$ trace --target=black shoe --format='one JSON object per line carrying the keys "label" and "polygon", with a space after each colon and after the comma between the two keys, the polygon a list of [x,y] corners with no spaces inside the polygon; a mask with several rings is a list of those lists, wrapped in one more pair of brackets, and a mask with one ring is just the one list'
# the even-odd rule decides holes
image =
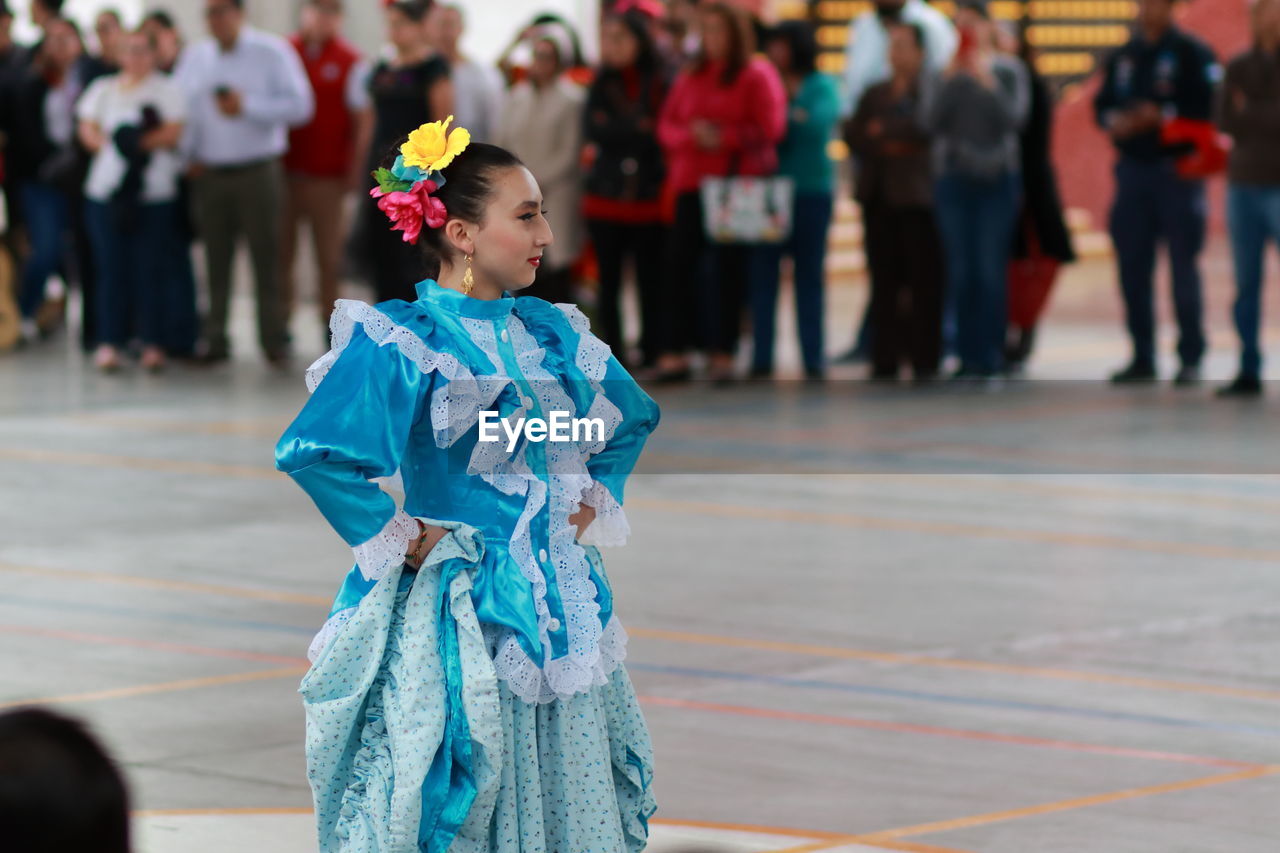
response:
{"label": "black shoe", "polygon": [[869,352],[856,346],[854,346],[844,353],[833,359],[833,363],[838,364],[863,364],[869,361]]}
{"label": "black shoe", "polygon": [[1261,396],[1263,392],[1261,381],[1257,375],[1240,374],[1231,383],[1218,389],[1215,395],[1221,398],[1248,398]]}
{"label": "black shoe", "polygon": [[1191,365],[1182,365],[1177,372],[1173,380],[1173,386],[1178,387],[1186,388],[1196,386],[1200,384],[1202,378],[1199,366]]}
{"label": "black shoe", "polygon": [[749,371],[749,379],[758,380],[770,379],[773,375],[773,367],[752,366]]}
{"label": "black shoe", "polygon": [[650,381],[657,384],[674,384],[687,382],[691,380],[693,376],[692,368],[687,367],[681,368],[655,368],[652,374],[646,378]]}
{"label": "black shoe", "polygon": [[939,376],[937,370],[924,370],[918,369],[913,371],[912,378],[912,383],[917,386],[929,386],[935,384],[938,380]]}
{"label": "black shoe", "polygon": [[284,371],[290,368],[291,362],[291,354],[287,349],[266,354],[265,359],[266,363],[270,369],[277,371]]}
{"label": "black shoe", "polygon": [[822,368],[806,368],[804,372],[804,379],[806,382],[818,384],[825,382],[826,378],[826,371]]}
{"label": "black shoe", "polygon": [[230,360],[229,352],[202,352],[195,355],[191,360],[191,364],[202,367],[209,367],[218,365],[226,362]]}
{"label": "black shoe", "polygon": [[1158,378],[1154,364],[1134,361],[1123,369],[1111,375],[1110,380],[1112,384],[1145,384],[1154,383]]}

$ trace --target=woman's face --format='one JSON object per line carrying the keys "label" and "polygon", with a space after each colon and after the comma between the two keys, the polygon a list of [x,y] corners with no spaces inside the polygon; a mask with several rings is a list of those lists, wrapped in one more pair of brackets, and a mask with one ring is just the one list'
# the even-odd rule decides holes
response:
{"label": "woman's face", "polygon": [[708,11],[700,17],[702,44],[708,59],[715,61],[724,61],[728,59],[730,48],[730,35],[728,22],[720,13]]}
{"label": "woman's face", "polygon": [[502,170],[493,180],[493,193],[486,209],[485,220],[474,235],[473,272],[509,291],[526,288],[534,283],[541,258],[546,248],[553,244],[553,233],[542,211],[543,198],[537,183],[528,169],[521,166]]}
{"label": "woman's face", "polygon": [[529,69],[529,76],[532,81],[541,85],[554,81],[560,73],[561,65],[558,48],[554,43],[548,40],[540,40],[535,43],[532,62]]}
{"label": "woman's face", "polygon": [[1280,0],[1257,0],[1254,10],[1254,24],[1257,36],[1263,40],[1280,41]]}
{"label": "woman's face", "polygon": [[895,26],[890,31],[890,47],[889,54],[891,67],[894,72],[909,78],[915,78],[919,73],[923,65],[924,56],[923,51],[917,40],[916,32],[905,26]]}
{"label": "woman's face", "polygon": [[976,46],[983,48],[990,48],[993,43],[992,24],[984,17],[972,9],[962,8],[955,11],[955,24],[958,30],[970,32]]}
{"label": "woman's face", "polygon": [[69,68],[81,56],[82,48],[80,40],[74,28],[65,21],[58,19],[50,24],[46,31],[46,38],[44,44],[44,50],[48,59],[61,68]]}
{"label": "woman's face", "polygon": [[124,43],[122,59],[122,69],[126,74],[138,78],[147,76],[154,70],[156,57],[151,41],[144,33],[132,33],[127,36]]}
{"label": "woman's face", "polygon": [[405,53],[409,53],[421,47],[425,40],[425,30],[421,21],[415,21],[398,9],[392,7],[386,11],[387,37],[390,44],[398,51]]}
{"label": "woman's face", "polygon": [[790,46],[784,38],[773,38],[766,45],[766,54],[775,67],[782,73],[786,73],[791,69],[792,61]]}
{"label": "woman's face", "polygon": [[602,25],[601,38],[601,54],[604,65],[613,69],[623,69],[633,66],[639,57],[640,45],[633,33],[620,21],[615,19],[606,19]]}

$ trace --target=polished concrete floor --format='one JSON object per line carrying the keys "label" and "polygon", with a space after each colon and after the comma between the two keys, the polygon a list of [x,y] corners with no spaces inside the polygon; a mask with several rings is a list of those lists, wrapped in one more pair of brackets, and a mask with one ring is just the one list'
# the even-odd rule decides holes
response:
{"label": "polished concrete floor", "polygon": [[[654,851],[932,851],[936,853],[1271,853],[1280,848],[1280,471],[1280,388],[1259,402],[1214,401],[1210,387],[1115,389],[1096,380],[1125,357],[1108,269],[1096,264],[1072,271],[1059,294],[1029,379],[1000,388],[867,386],[847,367],[823,388],[784,381],[727,388],[653,389],[665,417],[627,491],[632,543],[605,555],[632,640],[629,660],[659,756]],[[88,719],[123,763],[134,792],[143,853],[314,850],[297,689],[306,649],[350,557],[298,488],[271,468],[272,443],[306,397],[300,371],[320,350],[302,344],[295,371],[273,374],[257,362],[244,302],[236,307],[237,361],[215,370],[97,376],[62,339],[0,360],[0,706],[42,701]],[[1220,276],[1211,286],[1212,376],[1230,376],[1232,348]],[[842,348],[865,293],[856,283],[832,287],[831,350]],[[794,369],[794,338],[783,334],[784,376]],[[304,316],[295,330],[300,343],[320,337]]]}

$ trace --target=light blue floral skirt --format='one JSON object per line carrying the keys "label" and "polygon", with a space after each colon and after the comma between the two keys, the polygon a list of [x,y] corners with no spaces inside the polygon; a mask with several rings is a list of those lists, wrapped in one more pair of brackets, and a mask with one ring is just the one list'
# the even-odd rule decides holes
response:
{"label": "light blue floral skirt", "polygon": [[652,791],[652,746],[630,679],[621,664],[603,685],[567,699],[532,705],[515,696],[494,674],[491,643],[471,607],[469,565],[476,555],[457,529],[433,548],[427,563],[418,573],[401,566],[375,585],[324,648],[299,688],[306,708],[308,775],[315,801],[321,852],[334,853],[634,853],[645,848],[649,819],[656,809]]}

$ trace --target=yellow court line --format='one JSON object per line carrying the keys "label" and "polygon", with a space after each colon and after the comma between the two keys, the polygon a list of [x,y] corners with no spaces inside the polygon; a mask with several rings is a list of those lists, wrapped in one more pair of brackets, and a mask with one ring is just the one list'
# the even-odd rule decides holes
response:
{"label": "yellow court line", "polygon": [[900,518],[875,517],[852,514],[796,510],[754,506],[632,497],[627,506],[668,512],[695,513],[712,516],[805,524],[816,524],[882,531],[932,534],[942,536],[1137,551],[1170,555],[1269,562],[1280,562],[1280,550],[1136,539],[1103,534],[1085,534],[948,522],[929,522]]}
{"label": "yellow court line", "polygon": [[230,476],[242,478],[272,480],[280,479],[282,475],[266,465],[253,466],[174,460],[113,454],[25,449],[0,449],[0,460],[99,467],[129,470],[138,470],[206,476]]}
{"label": "yellow court line", "polygon": [[[1280,691],[1117,675],[1097,672],[1040,667],[953,658],[941,658],[910,654],[675,631],[628,626],[627,632],[634,637],[690,644],[772,651],[808,656],[992,673],[1158,690],[1280,702]],[[332,605],[332,598],[238,587],[166,580],[104,572],[91,572],[0,563],[0,572],[19,573],[83,581],[196,593],[324,607]]]}
{"label": "yellow court line", "polygon": [[[849,513],[828,513],[753,506],[647,498],[631,498],[629,506],[668,512],[695,513],[712,516],[807,524],[818,524],[880,531],[922,533],[942,536],[1135,551],[1178,556],[1270,562],[1280,562],[1280,550],[1138,539],[1101,534],[1084,534],[947,522],[930,522],[858,515]],[[200,475],[216,475],[278,480],[282,475],[264,466],[247,466],[67,452],[0,449],[0,459],[36,462],[53,462]]]}
{"label": "yellow court line", "polygon": [[[948,475],[903,473],[899,474],[869,473],[852,475],[859,480],[895,484],[966,487],[988,491],[1038,495],[1051,498],[1081,498],[1201,507],[1208,506],[1235,509],[1280,511],[1280,498],[1194,493],[1171,493],[1149,489],[1096,484],[1083,485],[1074,483],[1050,482],[1022,482],[1033,475],[957,474]],[[1266,479],[1273,485],[1279,478],[1273,475],[1244,475],[1244,479]],[[1055,477],[1071,476],[1096,477],[1091,474],[1049,475]],[[1161,476],[1156,473],[1141,476]]]}
{"label": "yellow court line", "polygon": [[1280,701],[1280,690],[1257,689],[1116,675],[1104,673],[1039,667],[960,659],[930,657],[910,654],[761,640],[695,633],[628,627],[627,631],[631,636],[690,644],[745,648],[763,651],[773,651],[810,656],[961,670],[986,672],[1180,692],[1274,701]]}
{"label": "yellow court line", "polygon": [[272,418],[254,419],[238,421],[191,421],[154,419],[141,417],[86,413],[81,413],[68,416],[72,422],[95,426],[128,430],[191,434],[218,435],[238,435],[276,439],[288,428],[288,419]]}
{"label": "yellow court line", "polygon": [[[1218,495],[1174,494],[1106,486],[1081,486],[1073,484],[1008,482],[1006,477],[997,482],[992,475],[955,475],[850,473],[862,479],[888,479],[900,481],[906,478],[915,483],[926,482],[937,485],[950,485],[971,481],[985,489],[1055,496],[1066,495],[1120,500],[1130,498],[1163,504],[1252,508],[1280,506],[1280,500],[1263,497],[1235,497]],[[276,418],[242,421],[207,422],[189,421],[155,421],[143,418],[92,414],[71,415],[72,421],[128,429],[221,435],[245,435],[275,439],[287,426],[287,422]],[[774,463],[762,463],[761,470],[770,473],[794,473],[798,474],[829,473],[829,469],[790,464],[784,469]],[[651,451],[644,456],[651,464],[654,458],[691,462],[704,458]],[[724,460],[724,464],[713,466],[743,472],[742,461]],[[246,470],[259,470],[236,465],[236,477]],[[153,464],[167,460],[147,460]],[[223,466],[205,463],[219,469]],[[36,451],[47,454],[53,451]],[[107,456],[94,454],[98,458]]]}
{"label": "yellow court line", "polygon": [[25,566],[0,562],[0,572],[53,577],[60,579],[217,595],[238,598],[327,607],[332,604],[332,598],[277,591],[135,576],[106,572],[95,572],[46,567]]}
{"label": "yellow court line", "polygon": [[175,681],[155,684],[138,685],[74,694],[34,698],[0,703],[0,709],[37,705],[47,705],[91,702],[226,685],[302,675],[309,669],[303,665],[283,668]]}
{"label": "yellow court line", "polygon": [[[837,841],[843,840],[847,836],[827,831],[811,831],[792,828],[715,822],[668,819],[659,818],[650,820],[649,824],[681,828],[709,829],[730,832]],[[313,814],[314,810],[310,807],[244,808],[166,809],[136,810],[131,813],[132,818],[206,816],[284,816]],[[887,840],[883,842],[867,845],[889,851],[906,851],[910,853],[969,853],[962,850]]]}
{"label": "yellow court line", "polygon": [[1104,805],[1122,801],[1210,787],[1233,782],[1249,780],[1280,774],[1280,764],[1236,772],[1192,779],[1187,781],[1135,788],[1032,806],[863,834],[785,849],[773,853],[816,853],[848,844],[861,843],[871,844],[922,835],[954,831],[1053,813]]}
{"label": "yellow court line", "polygon": [[163,817],[240,816],[266,816],[309,815],[314,813],[314,809],[310,807],[268,807],[264,808],[242,807],[243,808],[163,809],[135,810],[130,813],[133,818]]}

